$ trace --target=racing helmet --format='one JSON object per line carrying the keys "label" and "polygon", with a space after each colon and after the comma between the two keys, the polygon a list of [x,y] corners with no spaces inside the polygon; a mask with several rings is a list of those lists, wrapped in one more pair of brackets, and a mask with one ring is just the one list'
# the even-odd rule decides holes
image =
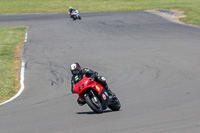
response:
{"label": "racing helmet", "polygon": [[69,9],[72,9],[72,6],[70,6]]}
{"label": "racing helmet", "polygon": [[79,74],[77,73],[81,72],[81,67],[79,63],[73,63],[73,65],[72,63],[70,68],[72,75]]}

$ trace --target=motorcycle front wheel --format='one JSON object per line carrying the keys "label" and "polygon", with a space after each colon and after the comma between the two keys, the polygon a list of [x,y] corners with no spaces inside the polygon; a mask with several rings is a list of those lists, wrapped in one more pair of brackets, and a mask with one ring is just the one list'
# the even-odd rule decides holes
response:
{"label": "motorcycle front wheel", "polygon": [[95,112],[98,113],[102,113],[103,111],[103,110],[101,102],[98,98],[91,95],[86,94],[88,95],[85,96],[85,100],[90,108]]}

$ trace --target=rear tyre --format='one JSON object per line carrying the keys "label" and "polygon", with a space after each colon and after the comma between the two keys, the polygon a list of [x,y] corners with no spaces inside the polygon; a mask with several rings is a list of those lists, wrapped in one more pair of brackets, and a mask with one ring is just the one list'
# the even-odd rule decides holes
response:
{"label": "rear tyre", "polygon": [[88,105],[94,112],[98,113],[102,113],[103,111],[102,105],[99,99],[96,97],[96,101],[93,96],[87,95],[86,94],[85,99]]}
{"label": "rear tyre", "polygon": [[75,15],[73,15],[72,19],[73,17],[73,20],[76,20],[77,19]]}
{"label": "rear tyre", "polygon": [[107,106],[113,111],[118,111],[121,107],[121,105],[117,97],[115,96],[116,97],[112,98],[110,102],[112,103]]}
{"label": "rear tyre", "polygon": [[82,17],[78,16],[79,20],[81,20],[81,18]]}

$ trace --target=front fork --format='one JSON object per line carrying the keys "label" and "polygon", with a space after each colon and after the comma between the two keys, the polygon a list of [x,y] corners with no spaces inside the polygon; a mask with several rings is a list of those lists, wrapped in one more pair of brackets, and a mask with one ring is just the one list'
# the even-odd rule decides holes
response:
{"label": "front fork", "polygon": [[94,101],[97,102],[98,101],[96,96],[94,94],[92,90],[90,90],[91,93],[94,98]]}

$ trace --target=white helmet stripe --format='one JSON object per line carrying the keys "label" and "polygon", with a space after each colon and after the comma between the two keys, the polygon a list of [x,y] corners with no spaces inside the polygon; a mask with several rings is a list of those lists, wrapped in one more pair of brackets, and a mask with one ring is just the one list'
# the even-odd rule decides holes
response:
{"label": "white helmet stripe", "polygon": [[76,64],[72,64],[71,66],[71,70],[75,70],[76,68]]}

